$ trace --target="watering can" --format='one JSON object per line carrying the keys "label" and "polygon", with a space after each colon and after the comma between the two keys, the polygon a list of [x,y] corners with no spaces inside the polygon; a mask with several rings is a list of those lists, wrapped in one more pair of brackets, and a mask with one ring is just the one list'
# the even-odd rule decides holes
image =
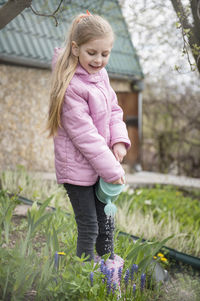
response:
{"label": "watering can", "polygon": [[116,200],[123,189],[125,185],[123,184],[114,184],[105,182],[100,176],[100,179],[95,188],[95,192],[97,197],[99,201],[106,204],[105,208],[104,209],[105,214],[108,216],[114,217],[115,214],[117,209],[116,207],[112,202]]}

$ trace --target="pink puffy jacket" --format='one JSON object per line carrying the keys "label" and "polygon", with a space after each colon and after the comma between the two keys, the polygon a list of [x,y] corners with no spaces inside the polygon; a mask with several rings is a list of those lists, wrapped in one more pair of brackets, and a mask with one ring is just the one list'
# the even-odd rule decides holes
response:
{"label": "pink puffy jacket", "polygon": [[[108,76],[105,69],[100,70],[98,73],[90,74],[79,65],[65,93],[61,114],[61,123],[62,127],[58,129],[58,133],[54,138],[55,162],[56,174],[58,183],[69,183],[77,185],[87,186],[95,184],[99,175],[107,182],[115,181],[125,174],[122,167],[115,157],[112,152],[112,147],[115,143],[124,142],[127,148],[131,147],[127,132],[125,123],[122,121],[123,113],[117,102],[116,95],[110,85]],[[53,67],[60,49],[56,48],[54,54]]]}

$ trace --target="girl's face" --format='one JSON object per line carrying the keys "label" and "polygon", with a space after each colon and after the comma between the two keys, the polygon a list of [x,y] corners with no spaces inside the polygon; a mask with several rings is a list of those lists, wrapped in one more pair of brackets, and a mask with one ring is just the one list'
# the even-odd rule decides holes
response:
{"label": "girl's face", "polygon": [[110,55],[113,44],[113,37],[109,36],[104,38],[93,40],[92,40],[78,47],[75,42],[72,42],[72,50],[73,54],[79,58],[79,62],[84,69],[90,74],[93,74],[99,71],[104,67],[106,66],[109,60]]}

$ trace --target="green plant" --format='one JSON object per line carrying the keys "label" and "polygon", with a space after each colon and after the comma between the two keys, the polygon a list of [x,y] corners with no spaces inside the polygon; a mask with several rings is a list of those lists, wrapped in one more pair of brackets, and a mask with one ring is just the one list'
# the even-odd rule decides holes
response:
{"label": "green plant", "polygon": [[37,276],[39,272],[38,258],[34,255],[33,250],[29,248],[29,254],[26,256],[24,256],[23,251],[23,242],[21,239],[16,245],[13,249],[4,248],[0,248],[1,257],[0,260],[0,269],[1,273],[0,282],[0,293],[2,300],[19,300],[25,293],[27,291],[32,287],[34,280]]}
{"label": "green plant", "polygon": [[[57,235],[54,224],[55,220],[50,218],[57,212],[50,212],[46,211],[47,207],[51,200],[49,197],[39,208],[35,202],[28,212],[26,227],[23,230],[22,237],[15,244],[14,248],[10,248],[8,244],[4,245],[4,238],[2,238],[2,243],[0,247],[0,295],[3,300],[20,300],[34,288],[36,288],[39,295],[53,278],[54,272],[53,252],[55,248],[59,248],[59,245]],[[39,234],[45,236],[45,229],[47,229],[44,223],[48,223],[48,226],[54,228],[51,241],[57,241],[57,245],[54,244],[54,248],[52,248],[52,244],[48,245],[48,241],[44,248],[41,244],[36,249],[35,247]],[[2,203],[6,204],[6,198],[8,203],[13,202],[13,198],[10,198],[5,192],[1,191]],[[69,223],[67,221],[67,218],[62,220],[66,228]],[[9,215],[9,227],[12,222],[11,218],[12,216],[12,211]],[[5,210],[0,213],[2,217]]]}
{"label": "green plant", "polygon": [[9,242],[9,233],[11,220],[13,212],[17,204],[17,200],[16,196],[14,196],[10,198],[7,193],[6,191],[1,190],[0,193],[0,236],[2,232],[2,229],[4,232],[6,244],[10,243]]}

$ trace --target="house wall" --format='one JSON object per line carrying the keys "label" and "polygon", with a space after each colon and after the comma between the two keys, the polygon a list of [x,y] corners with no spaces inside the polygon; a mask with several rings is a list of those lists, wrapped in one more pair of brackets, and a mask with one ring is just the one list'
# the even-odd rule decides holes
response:
{"label": "house wall", "polygon": [[[29,170],[54,172],[54,167],[53,143],[52,139],[48,139],[45,131],[45,122],[47,118],[49,97],[48,93],[50,86],[50,70],[45,70],[7,65],[0,65],[0,110],[1,114],[0,131],[0,169],[3,170],[15,168],[17,164],[25,166]],[[112,81],[113,88],[117,91],[119,102],[124,111],[124,119],[131,115],[137,115],[138,111],[137,106],[137,95],[129,91],[129,84]],[[128,127],[129,136],[133,145],[126,158],[127,163],[132,165],[137,158],[138,154],[138,138],[137,129],[133,127]]]}
{"label": "house wall", "polygon": [[1,170],[13,168],[17,165],[24,165],[28,170],[43,171],[54,171],[53,152],[53,146],[52,139],[47,139],[47,135],[43,132],[45,127],[45,122],[48,110],[48,96],[50,72],[47,70],[43,70],[5,65],[0,65],[0,109],[1,113],[0,132],[0,145],[1,149],[0,154],[0,166]]}

